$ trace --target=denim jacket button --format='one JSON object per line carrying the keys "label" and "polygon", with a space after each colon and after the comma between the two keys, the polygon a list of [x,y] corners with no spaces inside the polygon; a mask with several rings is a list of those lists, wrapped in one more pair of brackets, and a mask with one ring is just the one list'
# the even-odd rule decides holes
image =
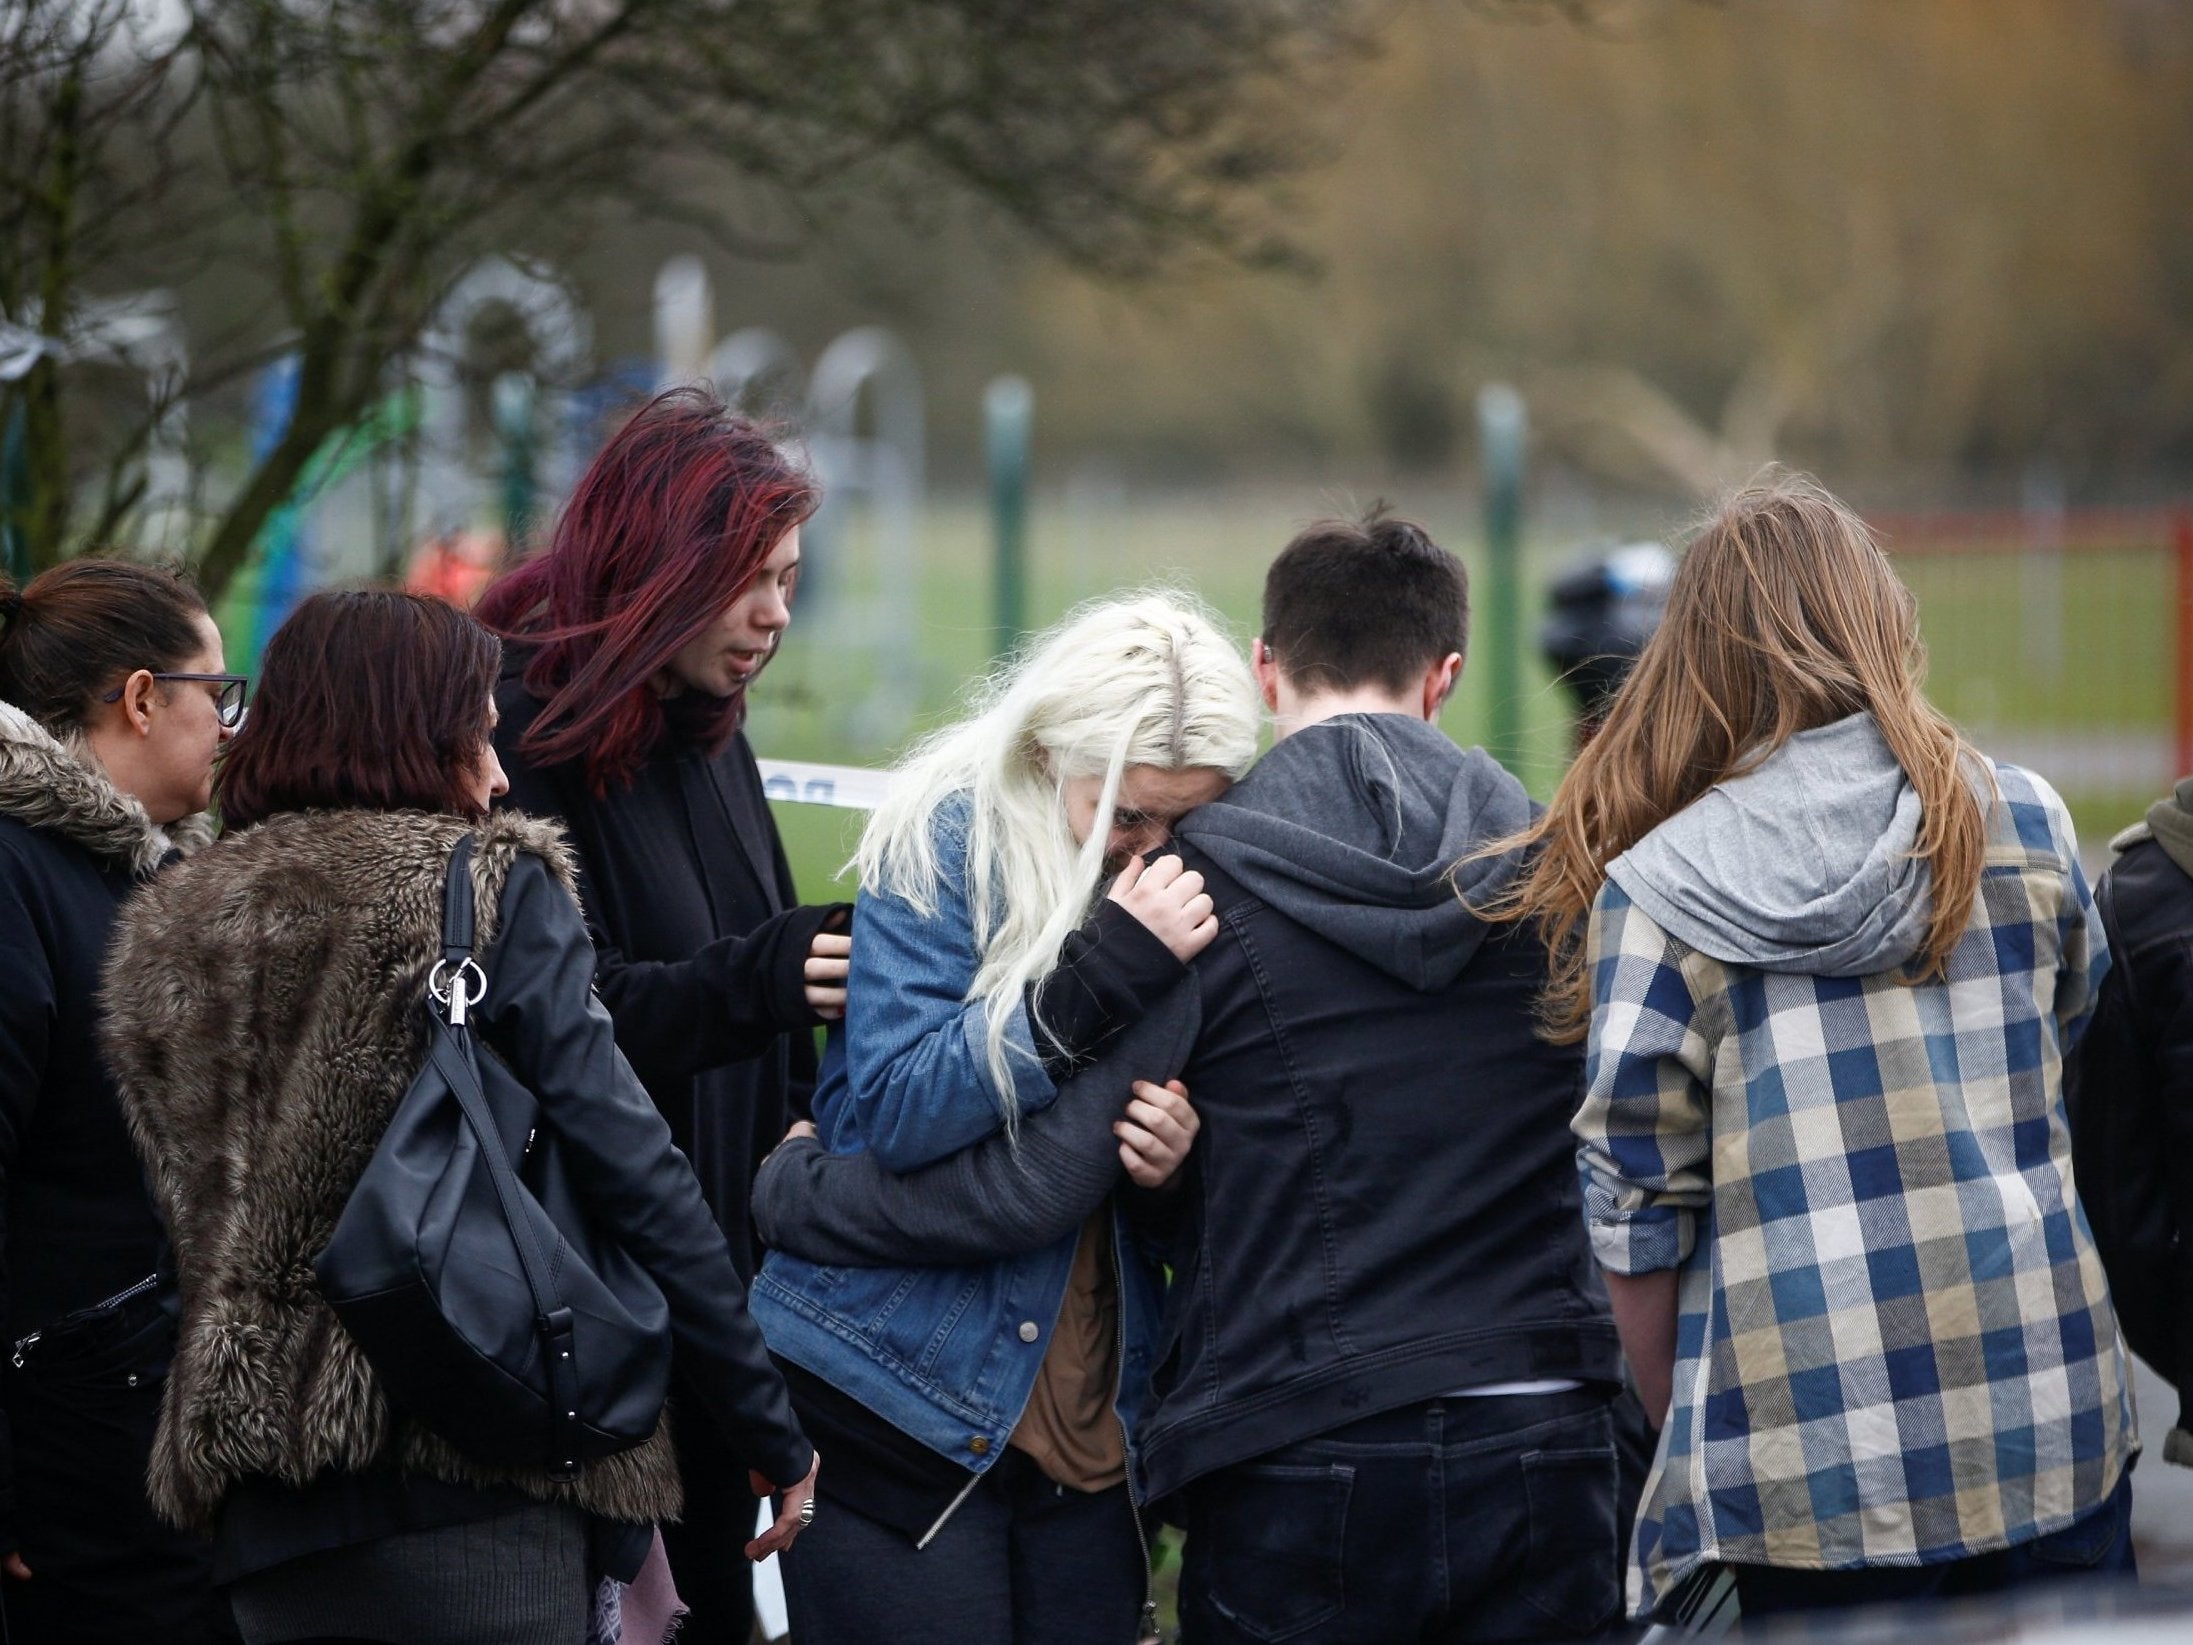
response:
{"label": "denim jacket button", "polygon": [[1023,1321],[1018,1328],[1018,1334],[1022,1342],[1031,1344],[1037,1341],[1040,1334],[1040,1329],[1034,1321]]}
{"label": "denim jacket button", "polygon": [[977,1455],[986,1455],[990,1448],[990,1443],[986,1436],[978,1434],[972,1437],[968,1443],[968,1450]]}

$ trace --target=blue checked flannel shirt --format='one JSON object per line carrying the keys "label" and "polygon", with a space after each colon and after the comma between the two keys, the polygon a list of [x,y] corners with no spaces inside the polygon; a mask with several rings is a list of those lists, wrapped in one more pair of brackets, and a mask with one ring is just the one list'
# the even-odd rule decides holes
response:
{"label": "blue checked flannel shirt", "polygon": [[2137,1447],[2125,1354],[2088,1222],[2074,1191],[2060,1064],[2089,1017],[2109,957],[2063,803],[2044,782],[2011,766],[1996,766],[1984,872],[1971,924],[1940,979],[1910,985],[1896,973],[1847,979],[1776,973],[1711,959],[1670,936],[1610,881],[1593,907],[1587,943],[1594,994],[1585,1103],[1574,1122],[1590,1237],[1600,1263],[1619,1274],[1678,1270],[1678,1325],[1672,1408],[1637,1518],[1628,1597],[1643,1617],[1704,1561],[1822,1569],[1946,1562],[2047,1535],[2104,1503]]}

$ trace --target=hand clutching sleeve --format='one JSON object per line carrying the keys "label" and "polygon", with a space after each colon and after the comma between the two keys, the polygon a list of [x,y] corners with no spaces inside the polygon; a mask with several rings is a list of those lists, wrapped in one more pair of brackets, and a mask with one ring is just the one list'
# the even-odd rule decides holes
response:
{"label": "hand clutching sleeve", "polygon": [[1066,1082],[1052,1105],[1020,1118],[1015,1139],[998,1134],[908,1173],[891,1174],[868,1153],[830,1154],[814,1139],[789,1140],[766,1160],[753,1188],[752,1213],[764,1243],[817,1263],[841,1266],[960,1265],[986,1262],[1043,1248],[1079,1228],[1119,1183],[1121,1172],[1112,1124],[1121,1116],[1136,1079],[1161,1083],[1180,1074],[1201,1023],[1200,995],[1192,973],[1178,983],[1094,1062]]}

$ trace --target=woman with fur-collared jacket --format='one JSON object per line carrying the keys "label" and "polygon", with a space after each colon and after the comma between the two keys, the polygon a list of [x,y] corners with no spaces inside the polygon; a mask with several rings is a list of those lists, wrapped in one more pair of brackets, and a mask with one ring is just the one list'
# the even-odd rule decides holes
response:
{"label": "woman with fur-collared jacket", "polygon": [[588,1464],[575,1482],[487,1463],[390,1407],[373,1369],[319,1294],[311,1269],[425,1054],[424,983],[439,953],[442,884],[453,846],[470,830],[487,994],[473,1015],[482,1036],[538,1098],[600,1231],[638,1258],[667,1299],[692,1422],[713,1422],[763,1490],[784,1491],[782,1514],[746,1551],[758,1559],[792,1541],[816,1464],[751,1319],[731,1256],[663,1122],[614,1044],[560,831],[516,814],[486,815],[504,780],[491,743],[499,643],[468,617],[424,597],[344,592],[308,599],[268,644],[258,700],[219,777],[228,835],[134,903],[119,926],[107,980],[106,1043],[131,1126],[168,1224],[183,1296],[179,1337],[149,1476],[154,1503],[170,1521],[213,1530],[216,1566],[247,1644],[329,1638],[498,1645],[583,1637],[597,1576],[633,1577],[657,1520],[677,1513],[681,1487],[666,1426],[638,1448]]}
{"label": "woman with fur-collared jacket", "polygon": [[95,1043],[98,973],[118,907],[162,863],[203,839],[214,756],[241,701],[241,680],[224,675],[221,641],[196,592],[170,574],[141,566],[88,558],[50,570],[19,592],[0,582],[0,1201],[5,1213],[0,1325],[0,1634],[16,1641],[199,1643],[212,1637],[214,1604],[206,1548],[155,1520],[142,1483],[171,1342],[171,1293],[160,1284],[161,1231]]}

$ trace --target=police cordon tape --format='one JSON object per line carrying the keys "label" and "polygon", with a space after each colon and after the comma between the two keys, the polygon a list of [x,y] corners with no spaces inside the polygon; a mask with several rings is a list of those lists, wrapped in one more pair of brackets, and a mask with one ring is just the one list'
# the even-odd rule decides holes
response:
{"label": "police cordon tape", "polygon": [[820,763],[762,758],[757,760],[768,800],[819,805],[871,811],[879,804],[889,781],[889,772]]}

